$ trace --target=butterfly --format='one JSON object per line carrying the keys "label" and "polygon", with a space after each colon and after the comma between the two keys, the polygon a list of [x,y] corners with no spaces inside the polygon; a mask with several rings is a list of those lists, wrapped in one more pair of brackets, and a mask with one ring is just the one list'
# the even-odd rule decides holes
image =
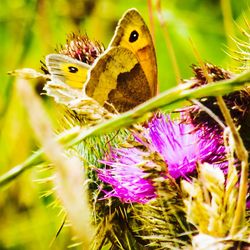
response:
{"label": "butterfly", "polygon": [[124,14],[118,23],[113,37],[108,47],[95,61],[91,66],[82,62],[67,56],[59,54],[49,54],[46,58],[46,64],[51,76],[52,81],[56,82],[60,81],[74,88],[78,88],[82,89],[83,93],[97,101],[102,106],[113,112],[125,112],[146,101],[157,94],[157,67],[155,50],[149,30],[142,17],[136,9],[128,9]]}

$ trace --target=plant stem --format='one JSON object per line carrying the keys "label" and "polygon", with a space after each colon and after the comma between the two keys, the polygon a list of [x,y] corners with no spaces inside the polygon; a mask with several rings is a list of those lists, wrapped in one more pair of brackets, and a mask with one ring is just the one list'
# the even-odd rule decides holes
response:
{"label": "plant stem", "polygon": [[[151,112],[161,108],[168,108],[168,112],[181,106],[184,100],[199,98],[206,96],[216,96],[228,94],[228,93],[240,90],[250,82],[250,70],[238,75],[234,79],[225,80],[205,85],[195,89],[190,89],[191,84],[189,83],[180,85],[164,92],[146,102],[127,112],[116,116],[113,118],[105,122],[88,129],[88,130],[77,127],[68,130],[57,136],[56,140],[63,143],[66,148],[73,146],[90,136],[104,134],[119,129],[123,127],[127,127],[136,122],[140,122],[144,121],[149,117]],[[13,180],[25,171],[30,168],[41,163],[43,154],[44,153],[43,149],[39,149],[24,162],[11,169],[11,170],[0,176],[0,188]]]}
{"label": "plant stem", "polygon": [[239,134],[233,122],[233,120],[228,109],[227,108],[225,103],[222,97],[220,95],[217,99],[218,104],[221,110],[226,122],[229,127],[233,137],[235,144],[235,151],[238,158],[241,162],[241,170],[240,181],[237,204],[234,217],[230,232],[231,236],[235,235],[241,227],[241,226],[244,222],[245,218],[246,196],[247,196],[248,176],[248,153],[244,146],[242,139]]}

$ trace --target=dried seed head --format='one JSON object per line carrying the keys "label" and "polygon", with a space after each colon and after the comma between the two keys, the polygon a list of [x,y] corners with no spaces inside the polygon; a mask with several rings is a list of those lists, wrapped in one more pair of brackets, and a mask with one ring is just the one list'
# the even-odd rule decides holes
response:
{"label": "dried seed head", "polygon": [[61,48],[56,51],[59,52],[57,53],[66,55],[83,62],[87,64],[92,65],[96,58],[100,56],[104,51],[105,50],[104,46],[100,43],[96,41],[91,41],[87,35],[88,34],[78,34],[72,33],[68,35],[65,45],[61,45]]}
{"label": "dried seed head", "polygon": [[226,79],[230,79],[233,75],[231,72],[224,70],[224,69],[212,64],[208,63],[205,64],[205,69],[202,68],[198,66],[194,65],[191,66],[194,72],[195,76],[193,79],[195,83],[195,87],[207,84],[208,82],[208,78],[214,82]]}
{"label": "dried seed head", "polygon": [[[59,49],[57,47],[56,52],[60,54],[66,55],[75,59],[83,62],[89,65],[92,65],[96,58],[98,58],[105,50],[104,45],[97,41],[91,41],[87,35],[88,34],[72,33],[68,35],[66,40],[66,44],[62,45],[61,44]],[[43,61],[41,61],[41,70],[46,74],[50,74],[47,68],[47,67]]]}
{"label": "dried seed head", "polygon": [[[249,136],[243,136],[250,129],[249,125],[250,115],[250,88],[246,86],[243,90],[234,92],[224,96],[223,97],[226,104],[236,125],[236,126],[240,126],[240,133],[243,137],[245,145],[250,149],[250,141],[246,141]],[[206,128],[206,130],[217,131],[217,133],[222,134],[223,130],[220,126],[208,113],[203,110],[197,105],[193,105],[183,111],[183,115],[184,121],[193,124],[197,129],[201,127]],[[193,65],[192,67],[196,76],[192,80],[194,88],[208,83],[207,77],[214,82],[222,80],[229,79],[233,77],[233,73],[223,69],[211,64],[205,64],[205,70],[200,67]],[[199,98],[199,102],[212,111],[216,115],[219,117],[222,122],[224,122],[224,118],[219,108],[215,97],[205,97],[200,99]]]}

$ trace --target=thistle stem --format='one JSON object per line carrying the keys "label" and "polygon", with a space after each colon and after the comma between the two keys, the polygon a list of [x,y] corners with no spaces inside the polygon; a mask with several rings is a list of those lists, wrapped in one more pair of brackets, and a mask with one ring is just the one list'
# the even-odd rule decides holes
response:
{"label": "thistle stem", "polygon": [[[183,84],[162,93],[133,109],[125,113],[118,115],[111,119],[87,130],[76,127],[66,131],[57,136],[57,140],[63,144],[67,148],[75,145],[90,136],[102,134],[119,129],[123,127],[127,127],[134,123],[146,120],[152,111],[162,108],[168,108],[169,111],[176,109],[178,107],[180,107],[184,100],[191,99],[200,98],[204,96],[215,96],[222,95],[242,89],[245,86],[250,82],[250,70],[244,72],[232,79],[222,81],[202,86],[195,89],[190,89],[191,84]],[[0,176],[0,188],[19,176],[25,171],[42,162],[42,157],[44,153],[43,149],[39,149],[24,162],[11,169],[11,170]]]}
{"label": "thistle stem", "polygon": [[177,60],[173,45],[170,36],[167,23],[166,22],[164,19],[161,7],[161,1],[157,1],[156,5],[158,14],[158,18],[160,22],[161,27],[163,31],[163,33],[165,40],[166,46],[169,53],[173,68],[175,73],[176,79],[176,83],[179,84],[182,82],[181,78],[180,69],[179,69]]}
{"label": "thistle stem", "polygon": [[41,149],[39,149],[29,157],[22,163],[14,167],[10,170],[4,174],[0,176],[0,187],[4,186],[13,180],[27,170],[31,168],[36,165],[40,164],[42,162],[43,150]]}
{"label": "thistle stem", "polygon": [[227,40],[227,47],[228,45],[229,49],[233,49],[234,45],[233,40],[232,41],[231,37],[234,37],[234,21],[232,15],[232,10],[230,0],[220,0],[221,4],[221,8],[223,17],[225,33]]}
{"label": "thistle stem", "polygon": [[218,104],[222,112],[226,122],[229,127],[233,137],[235,144],[235,151],[238,158],[241,162],[241,173],[238,197],[235,214],[234,217],[230,232],[230,236],[236,234],[241,227],[239,226],[244,223],[245,217],[246,198],[247,194],[248,176],[248,153],[244,146],[243,142],[234,124],[231,116],[229,111],[226,106],[225,102],[221,96],[220,95],[217,99]]}

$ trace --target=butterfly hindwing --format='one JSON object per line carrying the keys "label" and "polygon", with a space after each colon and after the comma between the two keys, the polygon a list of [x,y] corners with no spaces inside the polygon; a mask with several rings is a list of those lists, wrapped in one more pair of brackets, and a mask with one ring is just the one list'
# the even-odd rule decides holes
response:
{"label": "butterfly hindwing", "polygon": [[124,112],[148,100],[151,96],[151,91],[149,86],[148,86],[146,77],[137,59],[131,51],[125,48],[117,46],[117,47],[111,48],[98,59],[90,72],[89,78],[86,84],[86,94],[96,100],[103,106],[112,112],[116,111],[120,112]]}

